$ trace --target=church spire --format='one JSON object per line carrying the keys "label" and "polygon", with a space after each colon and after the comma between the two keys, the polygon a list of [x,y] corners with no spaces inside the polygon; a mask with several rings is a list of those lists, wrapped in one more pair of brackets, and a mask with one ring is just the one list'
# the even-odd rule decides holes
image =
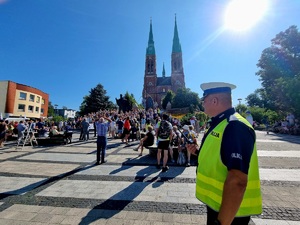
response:
{"label": "church spire", "polygon": [[181,53],[181,47],[179,39],[177,27],[176,14],[175,15],[175,20],[174,35],[173,40],[172,53]]}
{"label": "church spire", "polygon": [[165,67],[163,62],[163,66],[162,77],[165,77]]}
{"label": "church spire", "polygon": [[153,37],[152,26],[152,18],[150,21],[150,29],[148,42],[148,46],[146,50],[146,55],[155,55],[155,50]]}

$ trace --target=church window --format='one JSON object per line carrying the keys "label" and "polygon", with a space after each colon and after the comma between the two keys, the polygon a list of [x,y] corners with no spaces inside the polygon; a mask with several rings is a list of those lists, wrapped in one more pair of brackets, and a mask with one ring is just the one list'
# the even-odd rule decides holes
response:
{"label": "church window", "polygon": [[148,66],[148,73],[153,73],[154,71],[154,67],[153,60],[149,60],[148,63],[147,68]]}

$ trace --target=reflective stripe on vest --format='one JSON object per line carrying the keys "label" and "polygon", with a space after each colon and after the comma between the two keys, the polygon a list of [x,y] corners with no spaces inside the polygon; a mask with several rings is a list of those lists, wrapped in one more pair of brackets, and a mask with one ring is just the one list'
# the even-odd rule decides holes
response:
{"label": "reflective stripe on vest", "polygon": [[[196,186],[196,197],[211,208],[218,212],[220,208],[222,200],[224,182],[225,182],[228,173],[227,168],[222,162],[220,153],[223,134],[228,123],[227,119],[225,119],[220,123],[208,134],[202,147],[198,159],[199,165],[197,169]],[[259,173],[258,160],[256,147],[256,143],[254,143],[254,147],[250,162],[248,173],[248,181],[241,205],[235,217],[249,216],[252,215],[257,215],[262,213],[262,202],[260,186]],[[230,117],[230,120],[238,120],[244,123],[252,129],[252,127],[240,114],[236,113]]]}

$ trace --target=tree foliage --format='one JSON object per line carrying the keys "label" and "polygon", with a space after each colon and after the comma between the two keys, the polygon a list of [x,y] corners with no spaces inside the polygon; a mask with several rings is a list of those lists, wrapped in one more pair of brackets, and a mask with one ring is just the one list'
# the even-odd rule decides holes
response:
{"label": "tree foliage", "polygon": [[125,97],[124,95],[125,99],[127,99],[128,100],[131,107],[131,108],[135,105],[137,105],[137,102],[133,94],[129,94],[128,91],[125,93]]}
{"label": "tree foliage", "polygon": [[51,101],[49,101],[48,106],[48,113],[47,117],[50,117],[55,115],[55,113],[54,106],[53,106]]}
{"label": "tree foliage", "polygon": [[195,116],[198,121],[198,122],[202,122],[206,123],[209,119],[209,116],[203,112],[199,111],[201,112],[193,113],[189,113],[183,116],[180,121],[181,121],[181,125],[190,124],[190,120],[192,116]]}
{"label": "tree foliage", "polygon": [[[300,34],[296,26],[291,26],[286,31],[278,33],[275,38],[271,40],[271,47],[264,49],[257,65],[261,69],[256,73],[260,78],[261,83],[262,82],[263,91],[264,96],[260,96],[265,98],[268,108],[281,111],[282,112],[292,112],[300,117],[300,40]],[[248,96],[250,101],[251,97],[252,96]]]}
{"label": "tree foliage", "polygon": [[81,103],[80,110],[80,114],[83,115],[93,112],[96,112],[100,110],[106,109],[110,109],[115,107],[115,105],[110,101],[108,96],[106,96],[106,91],[101,84],[99,84],[94,88],[93,88],[89,91],[89,95],[84,96],[83,98],[83,102]]}
{"label": "tree foliage", "polygon": [[162,108],[165,109],[166,109],[166,107],[169,102],[172,103],[173,99],[175,95],[175,94],[172,90],[168,90],[168,91],[165,97],[163,98],[162,103]]}
{"label": "tree foliage", "polygon": [[242,112],[246,112],[247,108],[247,106],[243,104],[238,104],[235,108],[237,112],[241,113]]}
{"label": "tree foliage", "polygon": [[[190,107],[190,112],[201,107],[200,99],[198,95],[198,93],[193,92],[188,88],[179,88],[176,93],[176,94],[173,99],[172,104],[172,108],[179,108]],[[191,110],[192,107],[193,110]]]}

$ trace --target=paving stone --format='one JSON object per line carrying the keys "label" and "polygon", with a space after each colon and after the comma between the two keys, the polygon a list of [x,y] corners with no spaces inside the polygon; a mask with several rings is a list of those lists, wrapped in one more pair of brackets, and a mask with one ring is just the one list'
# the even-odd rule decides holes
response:
{"label": "paving stone", "polygon": [[[206,207],[195,198],[195,167],[180,167],[170,163],[170,171],[162,173],[154,167],[157,159],[148,155],[137,157],[137,153],[131,150],[137,146],[138,142],[131,142],[129,146],[120,143],[119,139],[109,140],[107,153],[108,163],[94,167],[96,142],[94,138],[87,142],[79,142],[75,140],[72,144],[66,145],[32,148],[28,146],[16,151],[8,148],[0,154],[0,225],[20,224],[31,225],[45,224],[45,220],[50,224],[140,224],[206,224]],[[277,135],[267,135],[263,132],[257,132],[257,141],[261,178],[261,183],[263,198],[263,215],[253,217],[251,224],[290,224],[294,225],[300,223],[300,166],[299,162],[300,150],[300,137]],[[74,133],[74,137],[78,137],[78,133]]]}

